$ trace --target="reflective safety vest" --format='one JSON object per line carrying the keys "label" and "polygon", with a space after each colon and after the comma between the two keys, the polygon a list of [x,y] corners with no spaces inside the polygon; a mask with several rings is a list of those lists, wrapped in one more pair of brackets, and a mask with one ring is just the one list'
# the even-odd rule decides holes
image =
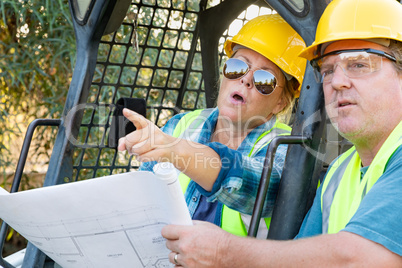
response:
{"label": "reflective safety vest", "polygon": [[[197,141],[204,125],[208,117],[214,109],[199,109],[201,110],[196,110],[187,114],[182,117],[174,129],[173,136],[183,138],[188,140]],[[239,236],[247,236],[248,229],[247,231],[246,224],[248,227],[251,220],[251,215],[243,214],[230,208],[223,204],[221,214],[221,222],[220,227],[224,230]],[[289,135],[292,129],[287,125],[277,121],[270,130],[266,131],[259,136],[253,146],[248,156],[252,157],[258,153],[263,148],[269,144],[274,137],[284,135]],[[191,179],[183,173],[179,173],[179,179],[183,193],[183,195],[186,191]],[[271,218],[266,218],[260,221],[259,229],[265,229],[265,232],[258,232],[267,234]],[[211,130],[213,126],[209,126]]]}
{"label": "reflective safety vest", "polygon": [[345,227],[357,210],[360,205],[361,201],[384,172],[389,159],[402,143],[402,122],[400,122],[387,139],[378,152],[363,177],[361,179],[361,160],[354,147],[350,149],[335,160],[327,174],[325,181],[324,181],[321,195],[322,229],[322,233],[336,233]]}

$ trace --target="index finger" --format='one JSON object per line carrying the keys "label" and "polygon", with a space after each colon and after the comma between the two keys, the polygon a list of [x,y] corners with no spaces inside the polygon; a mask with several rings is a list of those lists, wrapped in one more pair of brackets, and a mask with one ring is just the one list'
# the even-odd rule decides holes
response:
{"label": "index finger", "polygon": [[125,108],[123,110],[123,115],[133,123],[137,129],[141,129],[147,127],[149,123],[147,119],[141,115],[129,109]]}

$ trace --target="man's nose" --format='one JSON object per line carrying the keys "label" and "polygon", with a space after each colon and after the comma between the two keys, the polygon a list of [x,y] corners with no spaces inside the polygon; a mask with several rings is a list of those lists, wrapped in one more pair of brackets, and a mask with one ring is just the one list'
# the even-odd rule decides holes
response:
{"label": "man's nose", "polygon": [[345,89],[350,87],[350,79],[347,75],[347,73],[344,67],[339,64],[336,64],[334,67],[332,80],[331,81],[332,86],[336,89],[339,90]]}

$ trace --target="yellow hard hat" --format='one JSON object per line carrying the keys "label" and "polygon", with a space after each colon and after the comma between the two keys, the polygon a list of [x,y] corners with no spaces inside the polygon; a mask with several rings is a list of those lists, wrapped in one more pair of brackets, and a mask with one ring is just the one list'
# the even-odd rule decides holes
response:
{"label": "yellow hard hat", "polygon": [[402,42],[402,25],[401,21],[402,13],[402,5],[395,0],[334,0],[326,8],[319,21],[317,28],[315,41],[299,55],[309,60],[319,56],[320,45],[330,42],[348,39],[373,39],[380,38],[397,40]]}
{"label": "yellow hard hat", "polygon": [[286,73],[296,78],[299,83],[299,87],[295,95],[298,97],[304,75],[306,64],[306,60],[298,56],[302,50],[306,47],[303,40],[292,27],[277,14],[273,14],[271,15],[263,15],[255,18],[246,23],[236,35],[230,40],[226,40],[224,47],[226,53],[228,57],[231,57],[233,53],[233,47],[237,44],[256,51],[270,60]]}

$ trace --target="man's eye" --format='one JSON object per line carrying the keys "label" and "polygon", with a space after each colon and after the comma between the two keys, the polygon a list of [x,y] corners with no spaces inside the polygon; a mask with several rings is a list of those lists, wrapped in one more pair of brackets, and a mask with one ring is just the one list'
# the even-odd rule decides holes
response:
{"label": "man's eye", "polygon": [[322,76],[327,76],[333,73],[333,68],[323,68],[325,69],[321,69],[321,72],[320,70]]}
{"label": "man's eye", "polygon": [[353,63],[349,65],[349,69],[369,69],[370,67],[368,63],[356,62],[354,63]]}

